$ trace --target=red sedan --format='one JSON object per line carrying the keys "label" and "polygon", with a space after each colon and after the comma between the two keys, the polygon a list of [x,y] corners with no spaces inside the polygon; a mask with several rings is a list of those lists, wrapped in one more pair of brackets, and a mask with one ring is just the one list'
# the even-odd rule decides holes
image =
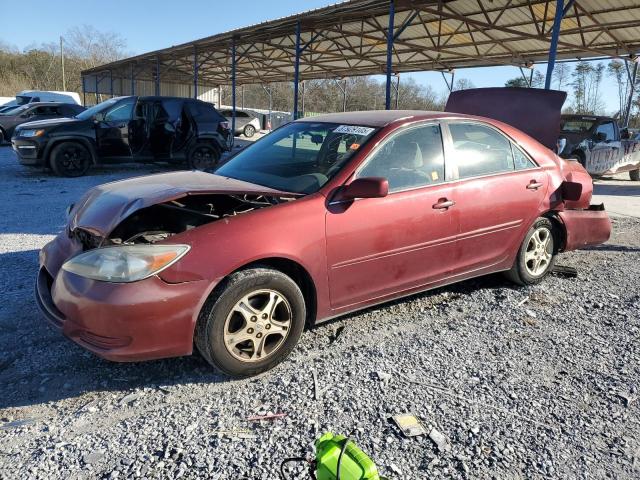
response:
{"label": "red sedan", "polygon": [[407,295],[494,272],[504,272],[514,282],[524,285],[538,283],[552,270],[557,253],[607,241],[611,225],[603,206],[590,206],[592,180],[579,163],[562,160],[535,139],[506,124],[484,118],[447,113],[401,111],[334,114],[294,121],[257,141],[211,173],[191,172],[161,174],[96,186],[70,209],[66,230],[42,249],[36,299],[47,317],[73,341],[109,360],[134,361],[192,354],[194,344],[208,362],[230,375],[251,375],[272,368],[293,350],[306,324],[312,324]]}

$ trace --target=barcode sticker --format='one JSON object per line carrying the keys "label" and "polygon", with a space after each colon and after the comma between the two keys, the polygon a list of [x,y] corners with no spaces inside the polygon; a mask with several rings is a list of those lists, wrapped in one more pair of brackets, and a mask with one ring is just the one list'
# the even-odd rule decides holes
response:
{"label": "barcode sticker", "polygon": [[346,125],[342,125],[338,127],[332,132],[336,133],[360,135],[364,136],[368,135],[376,129],[369,127],[358,126]]}

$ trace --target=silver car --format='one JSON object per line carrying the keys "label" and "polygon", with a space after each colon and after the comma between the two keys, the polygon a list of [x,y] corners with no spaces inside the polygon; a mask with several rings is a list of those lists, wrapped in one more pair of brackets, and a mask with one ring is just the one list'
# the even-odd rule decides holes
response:
{"label": "silver car", "polygon": [[[248,113],[248,112],[236,109],[236,121],[234,135],[244,134],[245,137],[250,138],[257,132],[261,130],[260,120]],[[220,110],[220,112],[228,121],[231,126],[232,121],[232,110]]]}

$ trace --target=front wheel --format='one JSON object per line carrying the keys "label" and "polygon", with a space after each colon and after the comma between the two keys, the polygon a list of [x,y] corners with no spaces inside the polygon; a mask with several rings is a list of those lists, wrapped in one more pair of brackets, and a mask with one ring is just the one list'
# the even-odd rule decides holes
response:
{"label": "front wheel", "polygon": [[557,250],[557,243],[552,222],[548,218],[540,217],[528,231],[519,249],[514,265],[506,274],[507,278],[520,285],[532,285],[541,282],[544,278],[553,268],[555,261]]}
{"label": "front wheel", "polygon": [[84,175],[90,167],[91,163],[91,155],[87,148],[76,142],[62,142],[54,147],[50,155],[50,165],[56,175],[66,177],[78,177]]}
{"label": "front wheel", "polygon": [[301,336],[305,323],[306,311],[304,298],[299,287],[290,277],[279,271],[268,268],[253,268],[234,273],[217,288],[202,309],[196,326],[195,343],[200,353],[210,364],[228,375],[241,377],[258,374],[274,367],[290,354]]}
{"label": "front wheel", "polygon": [[640,181],[640,167],[639,169],[633,170],[629,172],[630,179],[633,181]]}
{"label": "front wheel", "polygon": [[214,168],[218,163],[220,159],[220,151],[213,145],[209,143],[199,142],[194,145],[190,150],[188,156],[188,164],[191,169],[203,171]]}
{"label": "front wheel", "polygon": [[244,133],[245,137],[250,138],[255,134],[256,130],[254,126],[252,125],[246,125],[244,129]]}

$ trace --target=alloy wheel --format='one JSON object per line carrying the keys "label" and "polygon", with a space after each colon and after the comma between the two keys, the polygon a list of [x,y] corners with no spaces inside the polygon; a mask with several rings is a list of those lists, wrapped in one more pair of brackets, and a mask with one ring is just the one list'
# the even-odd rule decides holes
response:
{"label": "alloy wheel", "polygon": [[67,176],[71,177],[81,175],[85,172],[87,163],[89,160],[88,152],[82,147],[68,147],[61,151],[59,164],[63,173]]}
{"label": "alloy wheel", "polygon": [[213,148],[207,145],[201,145],[196,147],[192,153],[191,164],[192,167],[197,170],[204,170],[208,168],[212,168],[216,162],[216,158],[215,153]]}
{"label": "alloy wheel", "polygon": [[550,266],[553,255],[553,239],[551,231],[547,227],[543,227],[536,230],[530,237],[525,253],[525,266],[529,274],[535,277],[543,275]]}
{"label": "alloy wheel", "polygon": [[225,322],[223,338],[226,349],[233,357],[244,362],[255,362],[264,360],[275,354],[284,344],[292,325],[292,309],[287,299],[279,291],[268,289],[254,290],[239,300],[228,315]]}

